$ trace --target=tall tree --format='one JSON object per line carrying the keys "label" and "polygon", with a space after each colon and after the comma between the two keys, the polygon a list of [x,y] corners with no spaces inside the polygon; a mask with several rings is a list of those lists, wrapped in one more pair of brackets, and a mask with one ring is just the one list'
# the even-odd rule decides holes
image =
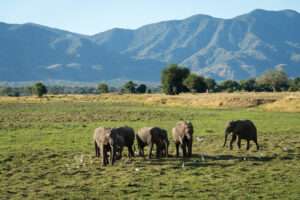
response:
{"label": "tall tree", "polygon": [[248,92],[255,91],[256,89],[256,80],[254,79],[250,79],[246,80],[241,80],[240,83],[241,90],[248,91]]}
{"label": "tall tree", "polygon": [[182,92],[186,92],[187,90],[186,86],[183,83],[184,79],[187,78],[190,73],[190,71],[189,69],[184,67],[180,67],[176,64],[172,64],[170,65],[162,71],[161,78],[162,88],[164,93],[172,95],[181,93]]}
{"label": "tall tree", "polygon": [[232,92],[240,90],[240,86],[238,82],[233,80],[226,80],[222,82],[221,82],[219,86],[222,91]]}
{"label": "tall tree", "polygon": [[184,80],[183,84],[188,88],[190,92],[206,92],[207,88],[206,82],[205,81],[203,77],[199,76],[196,74],[191,74]]}
{"label": "tall tree", "polygon": [[300,77],[296,77],[298,78],[290,79],[289,82],[289,91],[300,91]]}
{"label": "tall tree", "polygon": [[97,88],[97,90],[100,94],[104,93],[108,93],[109,91],[109,89],[108,85],[104,83],[100,83]]}
{"label": "tall tree", "polygon": [[266,85],[270,85],[273,91],[279,91],[287,89],[288,83],[288,77],[286,73],[282,70],[270,70],[266,72],[258,78],[257,82],[260,84]]}
{"label": "tall tree", "polygon": [[217,84],[215,80],[211,78],[205,78],[204,80],[207,86],[208,91],[210,92],[214,92],[216,89]]}
{"label": "tall tree", "polygon": [[140,94],[145,93],[146,93],[147,89],[147,86],[144,84],[140,84],[136,89],[136,93],[142,93]]}
{"label": "tall tree", "polygon": [[128,82],[124,84],[123,88],[122,88],[125,93],[135,93],[136,92],[136,88],[137,84],[136,84],[132,81],[128,81]]}
{"label": "tall tree", "polygon": [[39,97],[41,97],[45,94],[47,94],[47,89],[45,85],[43,83],[39,82],[37,83],[33,86],[33,93],[37,95]]}

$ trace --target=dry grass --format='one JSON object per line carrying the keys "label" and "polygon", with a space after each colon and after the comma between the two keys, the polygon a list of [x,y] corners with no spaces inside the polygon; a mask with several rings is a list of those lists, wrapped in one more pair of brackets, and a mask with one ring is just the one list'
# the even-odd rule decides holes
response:
{"label": "dry grass", "polygon": [[161,105],[172,106],[206,108],[242,108],[259,107],[268,111],[300,112],[300,93],[296,92],[292,93],[288,92],[276,93],[256,93],[223,93],[201,94],[183,94],[175,96],[170,96],[162,94],[146,94],[142,95],[122,94],[124,95],[116,94],[90,95],[49,95],[43,98],[31,97],[0,97],[0,102],[7,103],[45,103],[50,101],[53,102],[67,102],[71,101],[82,102],[95,102],[118,103],[137,103],[149,105]]}

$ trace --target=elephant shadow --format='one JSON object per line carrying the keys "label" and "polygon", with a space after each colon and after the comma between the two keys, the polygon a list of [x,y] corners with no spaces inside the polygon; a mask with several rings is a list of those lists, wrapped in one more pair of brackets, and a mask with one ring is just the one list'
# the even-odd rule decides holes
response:
{"label": "elephant shadow", "polygon": [[[224,154],[218,155],[196,154],[193,154],[192,157],[188,158],[181,158],[183,157],[178,158],[175,156],[170,156],[167,158],[157,159],[153,159],[149,160],[149,164],[152,165],[156,165],[169,164],[174,166],[171,168],[190,167],[194,168],[201,167],[217,166],[223,168],[232,166],[238,164],[239,162],[246,161],[263,162],[267,162],[271,161],[277,157],[278,156],[251,156],[247,155],[243,156],[242,155],[238,156],[234,155],[226,155]],[[218,162],[220,161],[237,161],[235,162]]]}

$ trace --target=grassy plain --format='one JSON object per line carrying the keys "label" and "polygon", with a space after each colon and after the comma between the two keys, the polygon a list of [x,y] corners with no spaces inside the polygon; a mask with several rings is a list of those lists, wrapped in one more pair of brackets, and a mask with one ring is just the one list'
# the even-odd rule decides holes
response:
{"label": "grassy plain", "polygon": [[[300,199],[300,113],[298,107],[299,93],[280,93],[270,94],[242,94],[182,95],[175,97],[170,97],[162,95],[111,95],[89,96],[51,96],[41,99],[29,97],[16,98],[0,97],[0,199],[158,199],[294,199]],[[136,130],[144,126],[159,126],[165,128],[169,131],[179,119],[187,119],[193,122],[195,129],[194,156],[190,159],[183,160],[172,157],[159,160],[154,159],[150,160],[137,157],[130,160],[125,156],[113,166],[104,167],[100,166],[100,159],[95,158],[92,140],[92,131],[99,126],[117,126],[126,125],[131,126]],[[253,145],[251,150],[247,152],[244,144],[239,151],[236,146],[232,152],[226,148],[222,148],[224,127],[227,121],[235,119],[252,119],[258,127],[258,137],[262,150],[256,151]],[[171,142],[170,151],[173,156],[175,147]],[[248,104],[243,102],[253,102]]]}

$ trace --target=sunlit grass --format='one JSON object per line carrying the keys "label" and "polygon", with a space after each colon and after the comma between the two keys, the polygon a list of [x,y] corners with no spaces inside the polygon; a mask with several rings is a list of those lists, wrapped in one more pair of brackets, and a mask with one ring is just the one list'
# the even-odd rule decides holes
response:
{"label": "sunlit grass", "polygon": [[[267,112],[260,108],[241,108],[213,109],[182,106],[167,106],[159,104],[154,105],[131,101],[93,100],[89,97],[79,97],[86,100],[67,97],[63,101],[54,96],[48,100],[32,100],[35,102],[26,102],[22,99],[0,103],[0,199],[118,199],[122,198],[133,199],[154,199],[161,198],[172,199],[176,198],[181,199],[294,199],[300,199],[300,113],[294,112]],[[117,162],[115,166],[100,167],[100,159],[95,158],[92,140],[92,131],[99,126],[114,126],[129,125],[136,130],[144,126],[159,126],[168,130],[170,137],[170,130],[179,119],[187,119],[192,121],[195,127],[194,156],[190,159],[174,158],[174,145],[171,141],[170,149],[172,157],[159,160],[154,159],[150,160],[137,157],[131,160],[125,155],[122,160]],[[249,152],[245,151],[245,145],[239,151],[235,145],[233,151],[222,148],[224,127],[226,122],[233,119],[252,119],[258,127],[258,140],[263,150],[257,152],[253,145]],[[126,148],[124,154],[128,154]]]}

